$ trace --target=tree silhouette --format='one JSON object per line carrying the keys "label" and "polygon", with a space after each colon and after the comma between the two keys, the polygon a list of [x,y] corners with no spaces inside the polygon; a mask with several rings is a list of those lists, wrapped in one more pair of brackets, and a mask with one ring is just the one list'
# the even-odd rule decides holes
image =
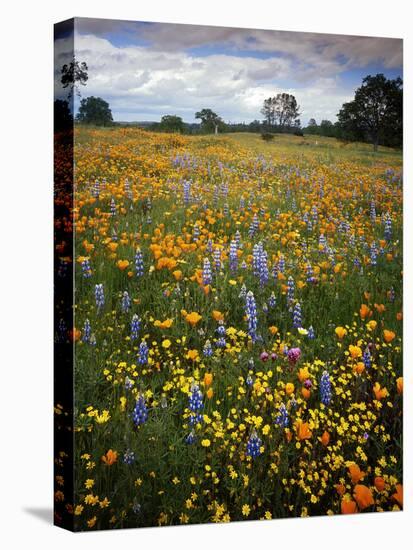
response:
{"label": "tree silhouette", "polygon": [[75,59],[75,56],[73,56],[73,60],[68,64],[64,64],[61,70],[61,82],[63,88],[69,88],[68,101],[72,98],[75,91],[80,98],[80,93],[79,86],[85,86],[88,79],[88,67],[86,62],[80,62]]}
{"label": "tree silhouette", "polygon": [[372,140],[374,151],[377,151],[380,142],[398,145],[402,142],[402,113],[403,83],[401,77],[394,80],[387,79],[382,73],[375,76],[368,75],[363,79],[361,87],[356,90],[354,100],[344,104],[337,116],[341,127],[345,133],[351,136],[367,138]]}

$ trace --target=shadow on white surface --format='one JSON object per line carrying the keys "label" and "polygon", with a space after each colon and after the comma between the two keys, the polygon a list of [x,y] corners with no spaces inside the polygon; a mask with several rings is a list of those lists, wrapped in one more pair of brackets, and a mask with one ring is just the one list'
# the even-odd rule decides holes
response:
{"label": "shadow on white surface", "polygon": [[41,508],[32,507],[28,508],[25,508],[24,511],[25,513],[33,516],[51,525],[53,524],[53,509],[51,508]]}

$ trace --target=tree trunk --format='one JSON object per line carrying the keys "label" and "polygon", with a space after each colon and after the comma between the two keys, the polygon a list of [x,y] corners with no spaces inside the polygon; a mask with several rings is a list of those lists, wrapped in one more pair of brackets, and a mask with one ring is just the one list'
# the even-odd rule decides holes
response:
{"label": "tree trunk", "polygon": [[215,135],[219,134],[218,133],[218,126],[216,123],[215,128]]}

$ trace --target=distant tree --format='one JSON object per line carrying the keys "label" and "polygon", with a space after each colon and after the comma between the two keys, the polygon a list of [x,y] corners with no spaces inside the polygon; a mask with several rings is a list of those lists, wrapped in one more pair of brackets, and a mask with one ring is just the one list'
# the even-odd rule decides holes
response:
{"label": "distant tree", "polygon": [[68,100],[71,99],[75,91],[78,96],[80,96],[79,86],[85,86],[88,79],[88,67],[86,62],[78,62],[73,55],[73,59],[70,64],[64,64],[61,70],[61,82],[63,88],[69,88]]}
{"label": "distant tree", "polygon": [[270,127],[277,126],[280,131],[284,131],[287,129],[294,128],[297,120],[300,114],[298,105],[296,99],[293,95],[286,93],[280,93],[273,97],[267,98],[264,102],[261,111],[265,118],[266,125]]}
{"label": "distant tree", "polygon": [[305,133],[313,135],[318,134],[319,130],[319,128],[315,119],[313,118],[311,118],[308,123],[307,127],[305,129]]}
{"label": "distant tree", "polygon": [[159,125],[159,129],[166,132],[170,132],[183,133],[185,129],[185,125],[181,117],[174,115],[165,115],[161,117],[161,121]]}
{"label": "distant tree", "polygon": [[258,120],[253,120],[248,126],[248,131],[257,133],[261,131],[261,122]]}
{"label": "distant tree", "polygon": [[111,125],[113,121],[112,113],[107,102],[98,97],[91,96],[81,100],[79,111],[76,118],[79,122],[104,126]]}
{"label": "distant tree", "polygon": [[69,130],[73,125],[73,117],[69,106],[69,102],[65,100],[58,99],[54,101],[54,131],[56,132],[65,130]]}
{"label": "distant tree", "polygon": [[337,116],[343,133],[349,136],[361,136],[365,139],[369,139],[373,144],[374,151],[377,151],[379,143],[385,143],[402,144],[402,109],[403,83],[401,77],[393,80],[387,79],[382,73],[375,76],[368,75],[363,79],[361,87],[356,90],[354,100],[344,104]]}
{"label": "distant tree", "polygon": [[200,111],[195,113],[195,119],[201,119],[201,125],[204,130],[208,132],[213,131],[216,135],[220,127],[223,128],[224,124],[221,118],[214,112],[210,109],[205,109],[205,108]]}
{"label": "distant tree", "polygon": [[329,120],[322,120],[319,127],[320,132],[320,135],[328,137],[333,137],[334,133],[334,127],[333,123]]}
{"label": "distant tree", "polygon": [[264,117],[264,124],[269,128],[270,128],[274,127],[275,123],[275,97],[270,97],[266,99],[265,99],[263,103],[263,106],[260,112]]}

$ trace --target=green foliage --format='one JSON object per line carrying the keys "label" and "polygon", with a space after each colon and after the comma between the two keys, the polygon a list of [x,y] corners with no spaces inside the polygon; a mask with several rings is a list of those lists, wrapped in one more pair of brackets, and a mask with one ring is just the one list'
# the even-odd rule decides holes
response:
{"label": "green foliage", "polygon": [[295,96],[287,93],[279,93],[274,97],[270,97],[264,100],[263,107],[261,111],[265,118],[265,122],[268,127],[277,127],[282,132],[292,127],[299,126],[299,121],[297,120],[300,114],[299,111],[300,108],[297,103]]}
{"label": "green foliage", "polygon": [[164,115],[161,119],[159,126],[158,125],[159,130],[166,132],[170,132],[183,133],[185,129],[185,125],[181,117],[174,115]]}
{"label": "green foliage", "polygon": [[351,139],[369,139],[373,144],[375,152],[377,150],[379,143],[396,146],[400,146],[402,142],[402,111],[403,83],[400,77],[393,80],[387,79],[382,73],[375,76],[368,75],[363,80],[362,86],[356,90],[354,100],[344,104],[338,115],[338,119],[344,134]]}
{"label": "green foliage", "polygon": [[87,124],[93,124],[99,126],[107,126],[112,124],[113,120],[112,113],[107,102],[98,97],[90,96],[90,97],[82,99],[80,104],[79,111],[76,117],[77,121]]}
{"label": "green foliage", "polygon": [[200,119],[201,123],[202,129],[208,133],[212,132],[217,133],[220,128],[221,130],[224,125],[222,118],[209,108],[205,108],[195,113],[195,119]]}

